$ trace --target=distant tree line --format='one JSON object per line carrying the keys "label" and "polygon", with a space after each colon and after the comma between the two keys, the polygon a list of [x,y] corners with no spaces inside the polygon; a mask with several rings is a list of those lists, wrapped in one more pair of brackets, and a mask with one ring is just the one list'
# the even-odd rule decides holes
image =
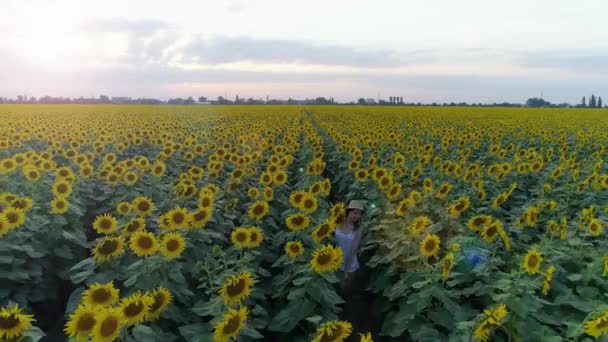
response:
{"label": "distant tree line", "polygon": [[449,106],[482,107],[533,107],[566,108],[572,107],[579,108],[605,108],[601,96],[596,97],[593,93],[587,103],[587,99],[584,95],[580,104],[572,105],[568,103],[554,104],[542,98],[529,98],[524,104],[503,102],[499,103],[478,103],[456,102],[442,103],[436,102],[428,103],[403,101],[403,97],[395,96],[390,96],[388,101],[384,99],[360,98],[355,102],[340,103],[335,101],[333,97],[319,97],[308,99],[271,99],[268,95],[265,99],[243,98],[236,95],[233,101],[220,95],[215,99],[209,99],[202,95],[195,100],[192,96],[185,98],[172,98],[166,101],[152,98],[111,97],[104,95],[89,98],[81,97],[76,98],[43,96],[39,98],[20,95],[13,99],[0,96],[0,104],[139,104],[156,105],[160,104],[181,105],[213,104],[230,105],[249,105],[272,104],[295,105],[370,105],[393,106]]}

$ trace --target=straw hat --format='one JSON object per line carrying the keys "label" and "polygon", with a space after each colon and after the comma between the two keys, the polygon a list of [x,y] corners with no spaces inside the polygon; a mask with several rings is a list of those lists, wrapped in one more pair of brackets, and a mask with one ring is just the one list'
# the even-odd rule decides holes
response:
{"label": "straw hat", "polygon": [[365,201],[361,200],[351,200],[348,205],[346,209],[357,209],[363,211],[361,212],[365,212]]}

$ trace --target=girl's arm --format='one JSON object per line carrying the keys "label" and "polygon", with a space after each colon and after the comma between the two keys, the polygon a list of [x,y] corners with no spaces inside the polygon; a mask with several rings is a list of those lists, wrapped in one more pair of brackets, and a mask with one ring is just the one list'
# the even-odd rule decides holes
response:
{"label": "girl's arm", "polygon": [[345,268],[347,271],[358,250],[359,245],[361,237],[361,228],[358,228],[356,232],[354,241],[352,246],[346,259]]}

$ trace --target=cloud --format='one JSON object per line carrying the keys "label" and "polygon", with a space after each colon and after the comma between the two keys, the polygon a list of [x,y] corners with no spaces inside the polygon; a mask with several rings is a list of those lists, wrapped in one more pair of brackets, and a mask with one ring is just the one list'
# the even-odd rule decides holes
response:
{"label": "cloud", "polygon": [[330,65],[392,67],[403,63],[393,51],[385,50],[364,50],[338,45],[322,45],[299,41],[275,39],[261,39],[249,37],[222,37],[204,38],[199,36],[195,38],[181,50],[184,62],[198,62],[208,64],[220,64],[246,61],[257,63],[293,63]]}
{"label": "cloud", "polygon": [[174,25],[160,20],[148,19],[139,19],[137,20],[121,18],[108,18],[110,19],[99,20],[85,24],[82,28],[88,31],[96,33],[109,32],[130,33],[139,36],[145,36],[150,35],[161,29],[166,29],[174,27]]}
{"label": "cloud", "polygon": [[583,51],[545,51],[543,52],[529,53],[515,59],[515,62],[527,67],[536,68],[555,68],[573,71],[584,72],[608,72],[608,53],[604,51],[597,51],[593,52]]}

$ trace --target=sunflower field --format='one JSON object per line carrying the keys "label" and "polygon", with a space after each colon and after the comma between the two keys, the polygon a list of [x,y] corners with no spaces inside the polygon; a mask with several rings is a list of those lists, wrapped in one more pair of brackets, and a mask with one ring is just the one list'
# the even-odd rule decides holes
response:
{"label": "sunflower field", "polygon": [[[347,341],[579,341],[601,339],[608,334],[608,243],[604,230],[608,225],[608,114],[605,110],[504,108],[305,106],[193,106],[1,105],[0,130],[0,340],[15,341]],[[354,285],[366,293],[365,310],[356,318],[366,327],[344,318],[345,298],[338,292],[344,253],[334,242],[333,233],[345,216],[346,202],[362,198],[368,205],[362,221],[363,236],[359,256],[363,277]]]}

